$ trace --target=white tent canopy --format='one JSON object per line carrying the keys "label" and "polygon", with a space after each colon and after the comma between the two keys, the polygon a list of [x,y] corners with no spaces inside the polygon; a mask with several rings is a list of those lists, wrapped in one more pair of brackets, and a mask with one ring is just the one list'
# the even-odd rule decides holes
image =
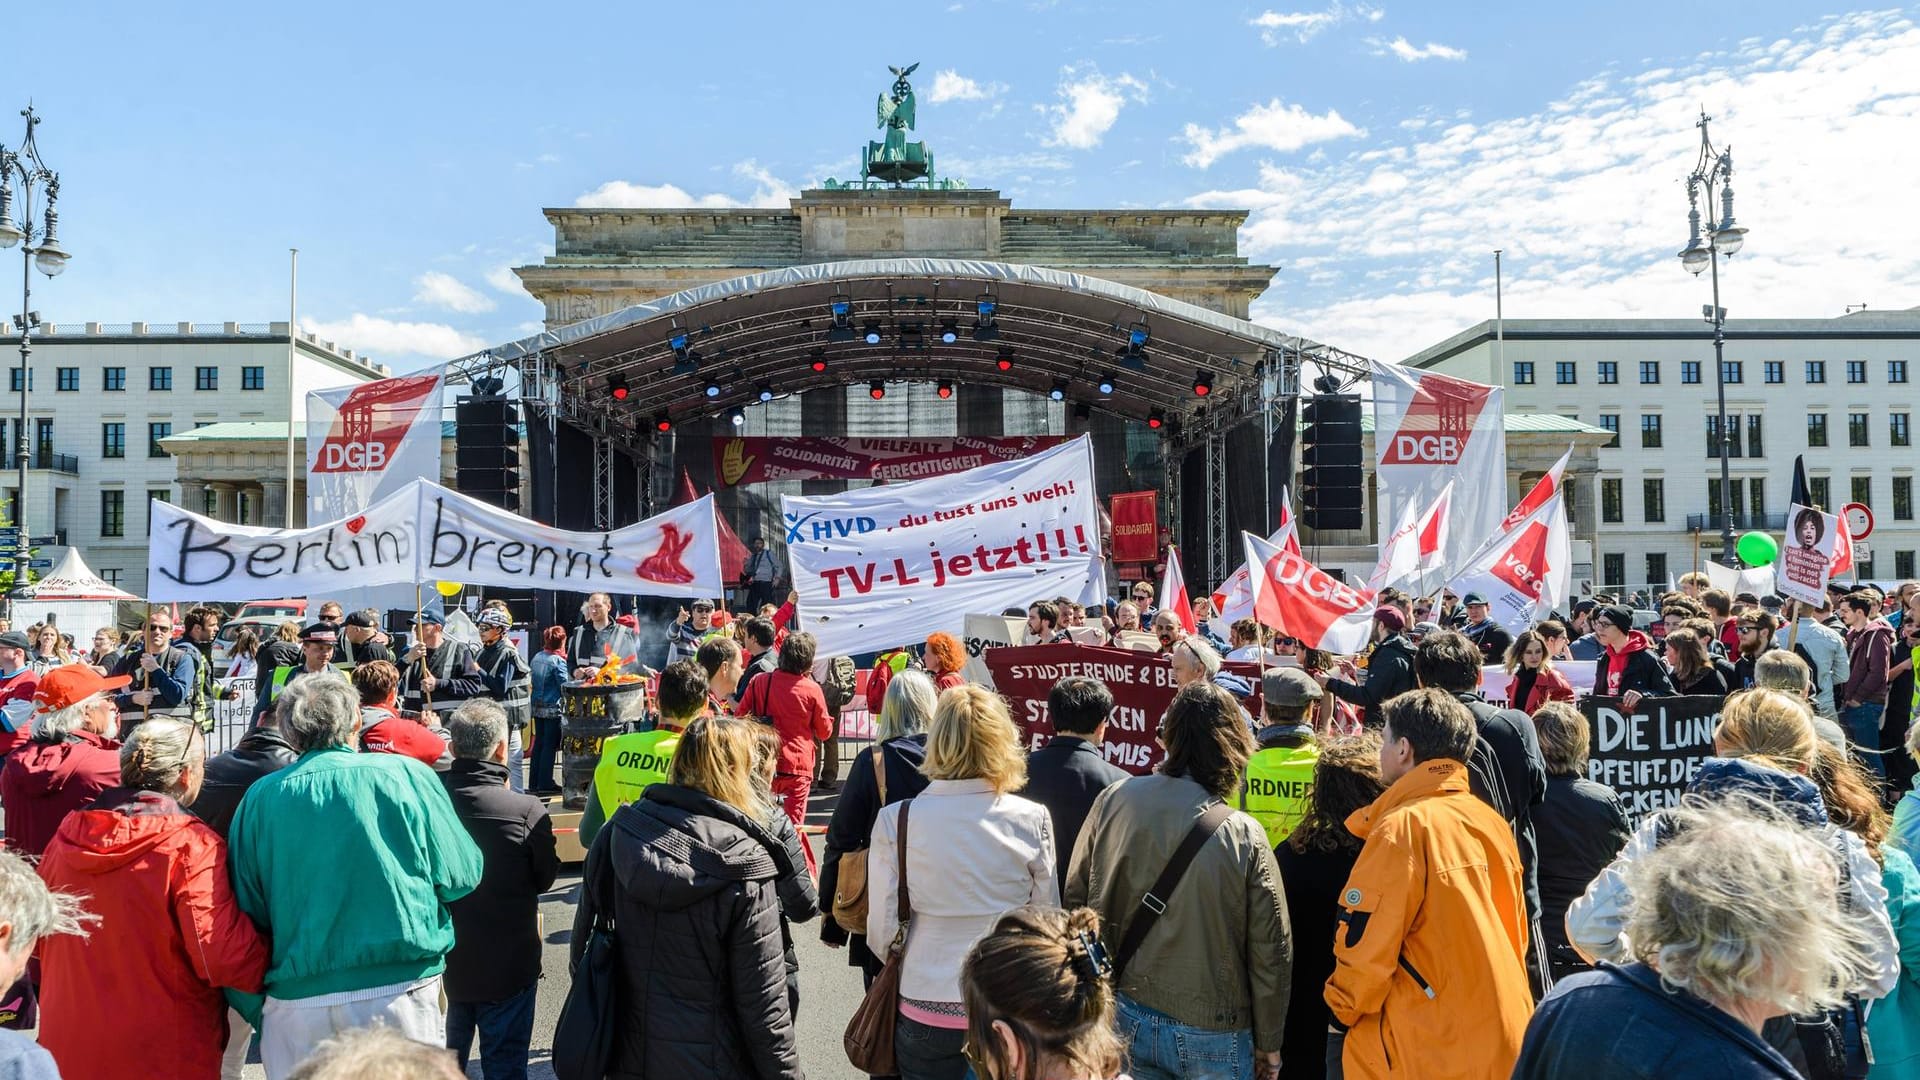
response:
{"label": "white tent canopy", "polygon": [[136,600],[135,596],[105,581],[87,566],[77,549],[69,548],[58,566],[50,573],[17,594],[17,598],[38,601],[103,601]]}
{"label": "white tent canopy", "polygon": [[86,565],[78,550],[69,548],[54,570],[13,598],[14,626],[23,631],[33,623],[50,622],[72,638],[76,647],[83,650],[91,645],[91,637],[97,629],[116,626],[119,601],[139,599],[104,580]]}

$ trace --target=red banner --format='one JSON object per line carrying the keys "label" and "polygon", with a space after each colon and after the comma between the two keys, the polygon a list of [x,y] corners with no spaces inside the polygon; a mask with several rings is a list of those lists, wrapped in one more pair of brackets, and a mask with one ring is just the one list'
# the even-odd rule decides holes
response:
{"label": "red banner", "polygon": [[957,472],[991,463],[1020,460],[1064,442],[1061,436],[992,437],[965,437],[910,439],[870,439],[827,437],[714,437],[713,442],[715,473],[721,487],[777,480],[837,479],[912,480]]}
{"label": "red banner", "polygon": [[[1145,775],[1158,765],[1165,753],[1155,740],[1155,732],[1176,691],[1170,659],[1158,654],[1129,650],[1066,644],[991,648],[979,655],[992,674],[996,691],[1007,700],[1013,718],[1032,748],[1054,734],[1046,700],[1055,682],[1070,675],[1095,678],[1107,686],[1115,700],[1102,749],[1107,761],[1133,774]],[[1229,662],[1224,668],[1246,678],[1254,685],[1254,696],[1242,704],[1255,716],[1260,715],[1258,665]]]}
{"label": "red banner", "polygon": [[1153,562],[1158,556],[1157,491],[1113,494],[1111,515],[1112,521],[1110,556],[1116,562]]}

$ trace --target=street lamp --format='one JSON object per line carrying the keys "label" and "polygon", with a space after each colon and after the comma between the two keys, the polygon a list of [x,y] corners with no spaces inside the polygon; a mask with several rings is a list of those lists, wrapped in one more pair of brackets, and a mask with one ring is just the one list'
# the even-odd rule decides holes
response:
{"label": "street lamp", "polygon": [[[1708,127],[1710,119],[1703,111],[1697,125],[1700,132],[1700,151],[1696,166],[1687,181],[1689,204],[1689,241],[1679,256],[1684,268],[1694,275],[1712,269],[1712,307],[1705,313],[1714,328],[1722,515],[1722,563],[1731,566],[1736,561],[1730,471],[1730,451],[1737,434],[1730,429],[1726,408],[1725,371],[1723,356],[1725,311],[1719,304],[1718,265],[1720,257],[1735,255],[1743,246],[1746,229],[1734,223],[1731,146],[1717,151],[1710,142]],[[1704,189],[1707,218],[1703,230],[1701,198]],[[1720,198],[1719,217],[1714,217],[1716,188]]]}
{"label": "street lamp", "polygon": [[[20,335],[20,405],[18,439],[18,491],[15,516],[16,550],[13,589],[16,593],[27,588],[31,533],[26,523],[29,468],[29,404],[31,333],[41,322],[31,305],[31,272],[36,267],[50,279],[63,271],[71,255],[61,246],[57,237],[59,176],[45,165],[36,144],[35,129],[40,121],[31,105],[20,113],[26,119],[26,133],[17,151],[10,151],[0,144],[0,249],[21,245],[23,257],[22,313],[12,320]],[[34,206],[36,188],[44,187],[45,201],[42,224],[36,229]],[[22,207],[17,223],[13,215],[13,203],[17,193]]]}

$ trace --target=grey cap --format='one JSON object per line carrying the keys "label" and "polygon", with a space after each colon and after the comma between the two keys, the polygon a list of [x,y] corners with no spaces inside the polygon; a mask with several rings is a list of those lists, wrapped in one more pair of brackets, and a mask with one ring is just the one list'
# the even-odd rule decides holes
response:
{"label": "grey cap", "polygon": [[1313,704],[1323,696],[1324,690],[1315,679],[1305,671],[1296,667],[1282,667],[1268,670],[1262,676],[1263,703],[1284,707],[1299,707]]}

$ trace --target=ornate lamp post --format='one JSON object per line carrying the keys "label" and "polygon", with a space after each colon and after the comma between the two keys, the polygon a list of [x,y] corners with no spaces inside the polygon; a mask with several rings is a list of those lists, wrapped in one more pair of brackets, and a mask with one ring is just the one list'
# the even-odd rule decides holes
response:
{"label": "ornate lamp post", "polygon": [[[15,593],[27,587],[31,533],[26,524],[30,453],[29,430],[29,404],[31,333],[41,322],[31,305],[31,271],[36,267],[50,279],[63,271],[70,258],[57,239],[59,176],[45,165],[36,144],[35,130],[39,120],[31,105],[20,113],[26,120],[26,132],[18,150],[10,151],[0,144],[0,248],[23,247],[23,278],[21,312],[13,321],[20,334],[18,461],[18,491],[14,524],[17,531],[14,588]],[[37,188],[44,188],[45,205],[43,223],[36,229],[34,203]],[[22,205],[17,223],[12,211],[16,194]]]}
{"label": "ornate lamp post", "polygon": [[[1701,134],[1698,161],[1687,182],[1690,207],[1688,218],[1690,233],[1687,247],[1679,255],[1684,268],[1696,275],[1710,268],[1712,272],[1712,307],[1705,312],[1714,329],[1722,515],[1722,562],[1734,566],[1735,548],[1730,471],[1730,450],[1737,434],[1730,430],[1726,411],[1725,372],[1723,359],[1725,311],[1719,303],[1718,264],[1721,257],[1735,255],[1743,246],[1746,229],[1735,224],[1730,176],[1733,170],[1730,146],[1717,151],[1710,142],[1708,127],[1710,119],[1703,111],[1697,125]],[[1704,189],[1707,218],[1702,231],[1701,196]],[[1718,219],[1714,218],[1716,188],[1720,197]]]}

